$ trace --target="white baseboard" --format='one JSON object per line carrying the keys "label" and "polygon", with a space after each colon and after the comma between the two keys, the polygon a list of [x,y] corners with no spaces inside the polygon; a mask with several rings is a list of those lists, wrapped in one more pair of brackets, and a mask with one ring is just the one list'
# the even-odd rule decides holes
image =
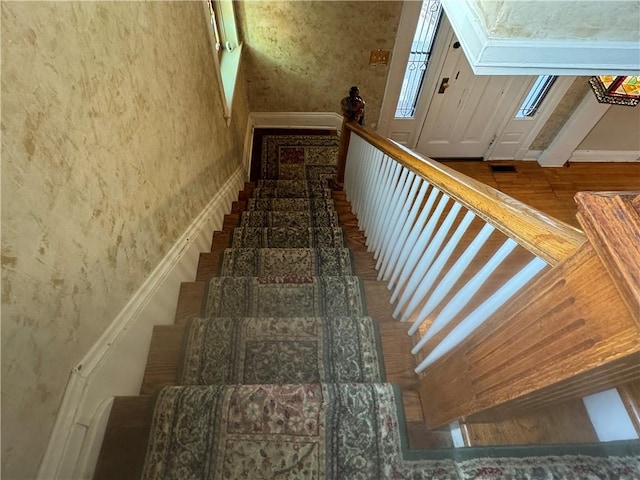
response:
{"label": "white baseboard", "polygon": [[245,166],[241,165],[182,235],[79,364],[72,371],[45,455],[39,470],[38,479],[91,479],[95,467],[110,409],[111,401],[114,396],[138,394],[143,377],[153,325],[170,324],[174,321],[180,283],[194,280],[200,252],[209,251],[213,231],[222,228],[224,214],[229,212],[232,203],[242,189],[246,178]]}
{"label": "white baseboard", "polygon": [[569,160],[569,162],[636,162],[640,161],[640,151],[621,151],[599,150],[575,150]]}
{"label": "white baseboard", "polygon": [[[573,163],[582,162],[640,162],[640,152],[636,151],[621,151],[599,150],[575,150],[571,155],[568,161]],[[538,160],[543,151],[539,150],[530,150],[524,153],[522,160]],[[543,166],[562,166],[560,165],[540,165]]]}
{"label": "white baseboard", "polygon": [[342,125],[342,116],[334,112],[252,112],[250,115],[251,123],[254,128],[289,128],[312,129],[335,129],[340,130]]}
{"label": "white baseboard", "polygon": [[537,161],[542,152],[542,150],[522,150],[524,151],[518,153],[517,159],[527,161]]}

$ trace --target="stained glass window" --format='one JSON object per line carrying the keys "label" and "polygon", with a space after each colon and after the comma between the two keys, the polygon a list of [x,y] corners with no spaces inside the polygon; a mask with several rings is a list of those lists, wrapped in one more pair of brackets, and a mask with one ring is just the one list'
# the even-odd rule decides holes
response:
{"label": "stained glass window", "polygon": [[589,82],[597,98],[600,103],[608,103],[621,105],[634,106],[640,104],[640,76],[623,76],[604,75],[592,77]]}

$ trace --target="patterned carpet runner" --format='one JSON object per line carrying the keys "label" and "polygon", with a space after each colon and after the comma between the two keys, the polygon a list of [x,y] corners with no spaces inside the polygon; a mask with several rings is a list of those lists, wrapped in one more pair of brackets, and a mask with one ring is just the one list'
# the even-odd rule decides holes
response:
{"label": "patterned carpet runner", "polygon": [[314,212],[298,211],[246,211],[242,213],[240,227],[274,227],[297,228],[330,227],[339,227],[339,221],[336,213],[331,210]]}
{"label": "patterned carpet runner", "polygon": [[263,137],[261,176],[241,217],[241,226],[231,232],[231,247],[222,253],[219,274],[209,281],[202,317],[187,324],[179,378],[182,386],[166,387],[156,395],[143,479],[217,480],[228,479],[320,479],[351,480],[408,479],[547,479],[638,478],[640,463],[637,456],[589,456],[542,454],[520,449],[465,449],[408,451],[401,398],[395,387],[385,381],[377,322],[367,315],[362,280],[354,275],[353,264],[326,181],[334,175],[338,144],[337,137],[315,135]]}
{"label": "patterned carpet runner", "polygon": [[241,384],[285,384],[339,382],[383,382],[383,368],[376,325],[371,317],[313,317],[291,318],[269,318],[231,318],[195,319],[189,325],[180,383],[184,385]]}
{"label": "patterned carpet runner", "polygon": [[282,248],[278,249],[272,248],[255,249],[247,248],[232,248],[224,250],[220,275],[227,276],[241,276],[269,278],[276,280],[280,278],[311,281],[312,276],[336,276],[345,275],[350,276],[354,274],[350,250],[343,248],[318,247],[314,249],[308,248]]}
{"label": "patterned carpet runner", "polygon": [[404,450],[400,398],[391,384],[315,384],[287,385],[222,385],[199,387],[167,387],[160,392],[152,425],[153,447],[149,449],[142,479],[204,479],[208,480],[251,479],[354,479],[358,480],[399,479],[485,479],[525,480],[530,479],[635,479],[638,471],[638,458],[616,457],[603,458],[568,455],[563,456],[456,459],[452,458],[408,459]]}
{"label": "patterned carpet runner", "polygon": [[234,228],[232,235],[232,243],[235,248],[312,248],[320,246],[340,248],[345,246],[343,232],[342,228],[326,227],[289,229],[285,227],[269,228],[260,228],[251,227],[247,228]]}
{"label": "patterned carpet runner", "polygon": [[312,277],[310,282],[292,282],[287,279],[274,282],[257,277],[216,277],[210,281],[204,316],[269,317],[332,316],[350,315],[362,316],[367,314],[363,296],[362,283],[358,276],[335,276],[333,277]]}

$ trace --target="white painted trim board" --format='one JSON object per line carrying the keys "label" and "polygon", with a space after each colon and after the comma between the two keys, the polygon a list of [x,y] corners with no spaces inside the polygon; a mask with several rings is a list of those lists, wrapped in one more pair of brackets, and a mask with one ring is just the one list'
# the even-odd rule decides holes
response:
{"label": "white painted trim board", "polygon": [[604,72],[617,75],[633,75],[639,70],[640,46],[637,42],[611,41],[596,41],[589,39],[548,40],[544,39],[493,38],[489,36],[485,26],[480,19],[476,3],[469,0],[442,0],[443,7],[463,48],[475,75],[598,75]]}
{"label": "white painted trim board", "polygon": [[541,167],[561,167],[571,158],[575,150],[612,105],[598,103],[594,95],[593,96],[588,91],[584,98],[557,134],[552,142],[541,154],[537,160]]}
{"label": "white painted trim board", "polygon": [[334,112],[252,112],[250,115],[251,123],[254,128],[284,128],[307,129],[336,129],[340,131],[342,124],[342,116]]}

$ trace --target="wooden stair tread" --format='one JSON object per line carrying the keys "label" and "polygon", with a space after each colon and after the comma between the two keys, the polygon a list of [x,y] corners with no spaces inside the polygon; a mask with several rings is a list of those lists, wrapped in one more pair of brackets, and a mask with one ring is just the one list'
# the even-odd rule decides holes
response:
{"label": "wooden stair tread", "polygon": [[215,231],[213,235],[211,246],[211,251],[222,251],[230,245],[231,241],[231,231]]}
{"label": "wooden stair tread", "polygon": [[518,415],[507,419],[486,423],[469,421],[465,422],[460,422],[466,432],[466,440],[469,446],[504,445],[570,443],[589,443],[598,441],[585,407],[581,399],[575,399],[522,415]]}

